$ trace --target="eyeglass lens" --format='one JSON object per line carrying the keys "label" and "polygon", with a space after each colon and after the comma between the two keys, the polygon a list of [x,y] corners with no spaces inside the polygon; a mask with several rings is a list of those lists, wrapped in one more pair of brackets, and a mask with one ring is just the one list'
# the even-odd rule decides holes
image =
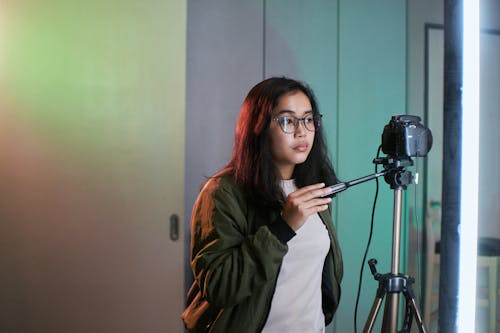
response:
{"label": "eyeglass lens", "polygon": [[276,118],[282,130],[286,133],[294,133],[298,127],[301,120],[302,121],[306,129],[310,131],[315,131],[319,125],[319,121],[317,121],[313,115],[308,115],[302,118],[298,118],[294,116],[288,115],[283,115]]}

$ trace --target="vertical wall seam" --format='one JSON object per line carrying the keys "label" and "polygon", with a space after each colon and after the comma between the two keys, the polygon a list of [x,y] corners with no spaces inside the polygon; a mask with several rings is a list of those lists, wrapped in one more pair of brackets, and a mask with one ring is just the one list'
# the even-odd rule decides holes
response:
{"label": "vertical wall seam", "polygon": [[262,79],[263,81],[266,77],[266,0],[263,0],[262,5],[263,3],[262,14],[263,15],[262,22],[262,72]]}
{"label": "vertical wall seam", "polygon": [[[336,90],[336,129],[335,156],[335,160],[337,175],[338,173],[339,162],[340,152],[340,92],[340,31],[340,0],[337,0],[336,5],[336,23],[337,27],[336,36]],[[337,200],[337,208],[335,211],[335,220],[337,227],[339,223],[339,210],[338,197]]]}

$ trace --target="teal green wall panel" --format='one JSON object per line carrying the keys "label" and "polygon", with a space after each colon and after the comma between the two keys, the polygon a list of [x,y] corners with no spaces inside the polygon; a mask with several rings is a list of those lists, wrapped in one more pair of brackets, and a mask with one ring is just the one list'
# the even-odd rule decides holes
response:
{"label": "teal green wall panel", "polygon": [[[342,180],[349,180],[373,173],[374,169],[373,159],[381,142],[383,128],[393,114],[406,114],[406,7],[405,2],[396,0],[371,2],[350,0],[339,2],[338,111],[337,171]],[[337,313],[337,332],[353,331],[353,316],[360,269],[364,251],[369,236],[371,210],[375,192],[375,180],[352,188],[338,196],[338,233],[344,255],[345,273],[341,305]],[[378,271],[382,273],[389,272],[391,263],[393,208],[393,191],[381,177],[372,243],[367,259],[374,257],[379,261]],[[362,329],[373,301],[378,284],[373,278],[366,264],[363,268],[364,275],[358,314],[358,330]]]}

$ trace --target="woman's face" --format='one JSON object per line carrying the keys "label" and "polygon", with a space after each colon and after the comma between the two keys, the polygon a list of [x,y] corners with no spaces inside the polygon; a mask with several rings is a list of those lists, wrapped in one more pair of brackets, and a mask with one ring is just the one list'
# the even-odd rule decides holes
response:
{"label": "woman's face", "polygon": [[[298,125],[293,132],[293,123],[288,124],[287,132],[291,131],[294,133],[285,133],[276,119],[281,118],[281,121],[289,119],[309,117],[309,121],[313,115],[311,104],[307,96],[301,90],[283,95],[279,99],[278,104],[273,111],[271,124],[269,129],[270,133],[270,149],[273,160],[281,175],[281,179],[291,179],[295,165],[305,162],[312,148],[315,132],[310,130],[306,129],[303,121],[299,121]],[[307,125],[312,126],[312,123]]]}

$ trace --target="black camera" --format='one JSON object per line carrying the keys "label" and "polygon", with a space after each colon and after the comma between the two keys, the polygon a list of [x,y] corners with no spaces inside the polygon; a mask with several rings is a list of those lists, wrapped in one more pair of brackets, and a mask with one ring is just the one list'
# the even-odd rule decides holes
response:
{"label": "black camera", "polygon": [[382,136],[382,151],[390,157],[397,159],[406,159],[412,157],[425,157],[431,148],[433,140],[431,131],[420,123],[421,118],[417,116],[407,115],[394,115],[385,127]]}

